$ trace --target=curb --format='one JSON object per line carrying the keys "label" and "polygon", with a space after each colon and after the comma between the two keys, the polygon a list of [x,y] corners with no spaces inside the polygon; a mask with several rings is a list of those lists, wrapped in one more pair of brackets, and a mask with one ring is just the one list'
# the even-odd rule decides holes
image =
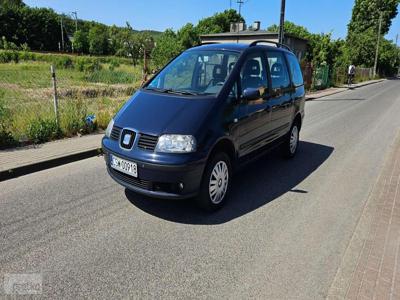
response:
{"label": "curb", "polygon": [[320,96],[312,97],[311,95],[308,99],[306,95],[306,101],[312,101],[312,100],[326,97],[340,93],[344,92],[345,91],[351,90],[364,87],[370,85],[382,82],[386,80],[387,79],[381,79],[376,81],[370,82],[366,82],[358,86],[355,86],[350,88],[346,87],[341,87],[344,89],[342,90],[336,91],[331,93],[331,94]]}
{"label": "curb", "polygon": [[64,156],[27,165],[8,170],[0,171],[0,182],[18,177],[32,173],[48,169],[73,162],[85,159],[96,156],[102,155],[102,148],[97,148],[95,149],[89,150],[82,152]]}
{"label": "curb", "polygon": [[311,97],[313,96],[307,97],[306,95],[306,101],[312,101],[312,100],[326,97],[340,93],[341,93],[348,90],[349,89],[342,89],[344,90],[339,90],[331,93],[327,95],[319,96]]}

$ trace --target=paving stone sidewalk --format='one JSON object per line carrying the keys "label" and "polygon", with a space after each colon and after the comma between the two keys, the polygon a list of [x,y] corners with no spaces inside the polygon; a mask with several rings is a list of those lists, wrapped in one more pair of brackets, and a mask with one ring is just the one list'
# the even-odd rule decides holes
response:
{"label": "paving stone sidewalk", "polygon": [[[349,89],[348,86],[343,86],[339,87],[329,88],[327,89],[313,92],[306,95],[306,99],[307,101],[319,98],[325,97],[336,94],[342,92],[343,92]],[[382,81],[386,79],[378,79],[376,80],[371,80],[351,85],[353,89],[358,88],[372,84],[381,82]]]}
{"label": "paving stone sidewalk", "polygon": [[351,241],[347,249],[340,268],[329,292],[328,299],[400,299],[400,134],[399,134],[386,161],[380,176],[374,186]]}
{"label": "paving stone sidewalk", "polygon": [[39,145],[18,148],[3,150],[0,151],[0,172],[10,171],[19,168],[58,159],[62,159],[64,157],[70,157],[78,154],[101,149],[101,140],[104,134],[92,134],[90,135],[60,140]]}

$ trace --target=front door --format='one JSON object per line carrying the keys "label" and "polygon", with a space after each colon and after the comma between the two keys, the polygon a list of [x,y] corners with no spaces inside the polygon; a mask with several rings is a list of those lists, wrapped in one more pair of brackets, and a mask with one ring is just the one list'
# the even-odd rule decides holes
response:
{"label": "front door", "polygon": [[239,86],[239,94],[242,95],[244,90],[250,88],[254,88],[259,89],[261,95],[260,99],[250,101],[242,100],[239,106],[239,114],[236,121],[238,122],[238,131],[237,142],[239,146],[239,156],[243,156],[264,145],[268,134],[271,129],[270,126],[270,108],[267,100],[268,94],[268,79],[266,65],[266,59],[262,52],[255,52],[249,54],[243,65],[240,73]]}

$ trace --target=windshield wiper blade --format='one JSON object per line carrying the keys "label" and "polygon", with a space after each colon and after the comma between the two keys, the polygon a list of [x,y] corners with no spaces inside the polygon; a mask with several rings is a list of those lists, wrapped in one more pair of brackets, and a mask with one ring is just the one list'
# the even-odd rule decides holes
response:
{"label": "windshield wiper blade", "polygon": [[146,87],[145,90],[149,90],[154,91],[165,93],[171,91],[168,89],[157,88],[151,87]]}
{"label": "windshield wiper blade", "polygon": [[144,89],[149,90],[151,90],[164,93],[178,94],[181,95],[199,95],[199,93],[193,92],[182,90],[174,90],[170,88],[168,89],[157,88],[149,87]]}
{"label": "windshield wiper blade", "polygon": [[181,90],[170,90],[167,92],[172,93],[186,95],[198,95],[198,93],[194,92],[187,91]]}

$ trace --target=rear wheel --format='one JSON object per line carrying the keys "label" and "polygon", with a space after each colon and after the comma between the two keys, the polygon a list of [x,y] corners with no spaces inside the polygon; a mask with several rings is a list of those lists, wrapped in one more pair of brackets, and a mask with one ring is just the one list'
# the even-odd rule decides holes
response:
{"label": "rear wheel", "polygon": [[197,199],[198,204],[204,209],[209,211],[213,211],[219,209],[225,203],[230,187],[230,183],[232,178],[231,163],[228,155],[224,153],[218,153],[213,156],[207,165],[203,177],[201,186],[200,193]]}
{"label": "rear wheel", "polygon": [[296,155],[298,147],[299,142],[299,138],[300,128],[298,122],[295,122],[292,126],[290,131],[287,136],[285,141],[282,146],[282,151],[285,157],[288,158],[292,158]]}

